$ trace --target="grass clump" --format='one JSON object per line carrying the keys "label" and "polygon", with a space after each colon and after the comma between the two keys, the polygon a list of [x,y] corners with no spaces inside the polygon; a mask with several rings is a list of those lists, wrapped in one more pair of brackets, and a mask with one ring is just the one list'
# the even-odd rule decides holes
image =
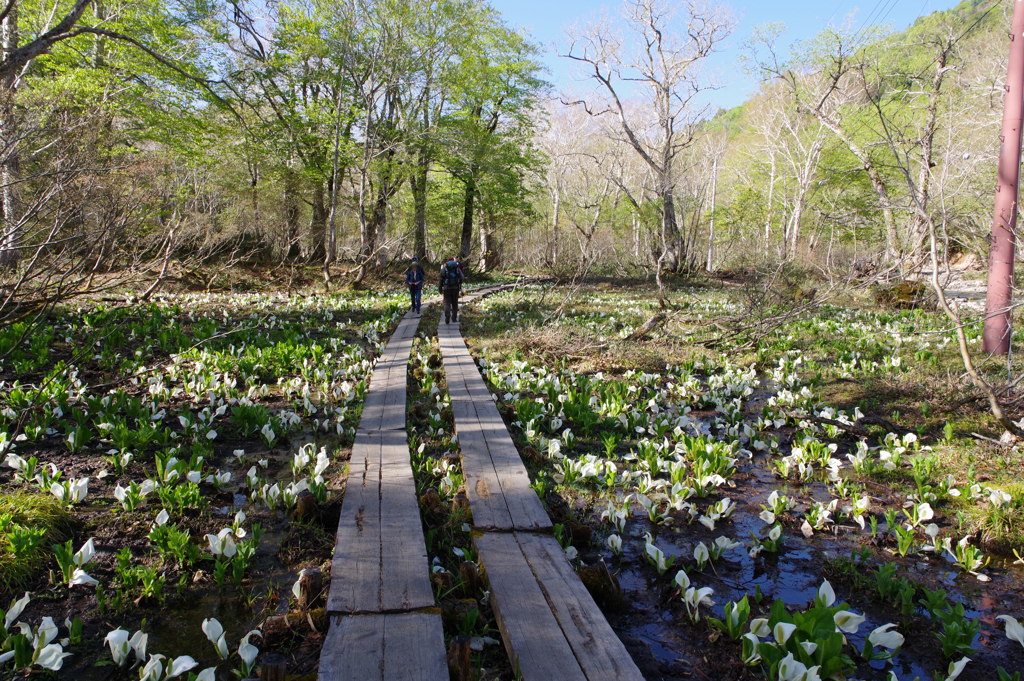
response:
{"label": "grass clump", "polygon": [[71,536],[72,516],[53,496],[24,491],[0,495],[0,591],[9,592],[23,588],[45,562],[44,556],[48,555],[50,545],[67,540]]}

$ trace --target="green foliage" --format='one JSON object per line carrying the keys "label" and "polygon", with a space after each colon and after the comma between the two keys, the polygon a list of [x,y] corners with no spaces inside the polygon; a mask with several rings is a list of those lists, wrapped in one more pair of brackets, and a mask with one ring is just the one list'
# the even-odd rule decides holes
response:
{"label": "green foliage", "polygon": [[[844,675],[853,671],[854,664],[851,658],[843,652],[844,637],[835,624],[835,614],[848,608],[845,602],[831,608],[819,605],[803,612],[796,612],[792,616],[787,612],[783,601],[779,598],[773,603],[767,625],[773,631],[778,624],[795,625],[795,629],[784,643],[778,646],[768,643],[759,643],[755,649],[769,669],[771,678],[776,678],[779,664],[787,654],[792,654],[796,660],[808,667],[819,666],[820,678],[828,678],[834,675]],[[809,643],[814,645],[804,647],[803,643]],[[813,653],[808,653],[808,648],[813,648]]]}
{"label": "green foliage", "polygon": [[935,633],[941,644],[943,656],[948,659],[956,655],[968,654],[973,648],[973,640],[980,633],[981,625],[979,620],[966,617],[963,603],[959,603],[951,609],[948,605],[941,611],[936,610],[934,613],[942,627],[942,631]]}
{"label": "green foliage", "polygon": [[189,568],[200,559],[200,553],[198,547],[191,543],[189,530],[180,530],[169,523],[161,526],[155,526],[150,532],[149,536],[150,540],[158,549],[164,562],[168,564],[173,562],[182,568]]}
{"label": "green foliage", "polygon": [[24,586],[46,561],[46,546],[53,542],[60,542],[70,536],[72,518],[68,511],[49,493],[15,492],[0,495],[0,589],[11,593]]}
{"label": "green foliage", "polygon": [[180,485],[163,485],[157,489],[162,506],[169,511],[179,513],[185,508],[204,508],[208,502],[197,484],[188,482]]}
{"label": "green foliage", "polygon": [[750,616],[750,607],[746,594],[740,601],[727,603],[724,607],[725,622],[709,617],[708,622],[713,626],[724,632],[734,640],[739,639],[742,635]]}

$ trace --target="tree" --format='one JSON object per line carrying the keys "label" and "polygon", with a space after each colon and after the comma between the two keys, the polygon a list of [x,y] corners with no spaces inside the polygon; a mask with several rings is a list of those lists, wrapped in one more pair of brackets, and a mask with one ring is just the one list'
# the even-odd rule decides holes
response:
{"label": "tree", "polygon": [[[700,68],[735,26],[735,21],[726,7],[701,0],[689,0],[683,3],[660,0],[627,0],[623,6],[622,17],[631,40],[621,38],[607,17],[568,33],[569,45],[563,56],[580,63],[586,77],[597,83],[607,99],[583,98],[568,103],[582,106],[593,116],[611,115],[617,119],[617,140],[629,145],[651,169],[662,215],[663,265],[671,271],[678,271],[686,265],[687,255],[677,222],[675,189],[676,183],[675,165],[679,154],[693,143],[699,130],[698,123],[709,109],[701,105],[699,95],[715,85]],[[624,103],[634,87],[639,88],[656,119],[654,126],[644,127]]]}
{"label": "tree", "polygon": [[[0,192],[4,211],[0,239],[0,268],[13,268],[18,264],[22,250],[29,246],[22,237],[28,220],[22,200],[22,164],[21,147],[26,136],[20,128],[22,113],[18,109],[18,94],[28,83],[55,72],[62,75],[70,71],[102,73],[112,72],[130,73],[135,85],[148,86],[147,76],[174,81],[175,87],[207,86],[210,82],[191,61],[195,51],[186,45],[190,25],[203,19],[203,13],[194,7],[183,16],[157,0],[110,9],[100,1],[76,0],[71,7],[41,7],[32,0],[8,0],[0,11],[3,51],[0,61]],[[86,76],[72,87],[72,91],[88,90],[96,85]],[[118,52],[111,49],[108,39],[128,50]],[[50,63],[40,67],[39,60],[50,56]]]}
{"label": "tree", "polygon": [[491,186],[490,201],[518,200],[525,190],[524,167],[536,163],[532,143],[537,108],[546,83],[538,77],[540,65],[536,59],[537,48],[521,34],[506,27],[497,15],[490,13],[485,31],[481,32],[463,60],[452,96],[452,110],[441,122],[444,151],[440,161],[451,175],[463,185],[464,193],[459,253],[462,258],[467,258],[471,252],[474,222],[478,207],[476,202],[484,185]]}
{"label": "tree", "polygon": [[859,135],[866,134],[872,143],[877,140],[870,130],[864,130],[865,122],[856,109],[863,95],[863,80],[859,75],[864,60],[871,51],[867,48],[884,35],[884,29],[876,28],[855,30],[849,18],[840,28],[828,27],[812,41],[796,43],[790,61],[780,59],[777,42],[785,30],[781,24],[773,23],[758,27],[746,45],[747,57],[766,81],[777,81],[782,84],[799,112],[812,115],[841,141],[858,160],[874,188],[882,214],[886,239],[886,258],[893,261],[899,258],[899,240],[896,227],[894,208],[887,180],[882,171],[885,162],[877,156],[887,153],[859,141]]}

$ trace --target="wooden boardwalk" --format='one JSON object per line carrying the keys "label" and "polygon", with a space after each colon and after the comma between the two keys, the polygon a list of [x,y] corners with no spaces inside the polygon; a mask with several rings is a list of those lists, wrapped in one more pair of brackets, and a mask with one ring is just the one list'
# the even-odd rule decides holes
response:
{"label": "wooden boardwalk", "polygon": [[[333,558],[326,611],[331,621],[320,658],[319,681],[439,681],[448,679],[442,622],[435,605],[406,432],[407,367],[420,316],[408,313],[401,322],[374,367],[354,443]],[[468,294],[469,300],[504,287],[491,287]]]}
{"label": "wooden boardwalk", "polygon": [[551,528],[550,520],[530,484],[528,473],[462,338],[459,324],[442,324],[438,330],[474,526],[485,533],[474,540],[490,586],[492,604],[509,658],[526,681],[610,681],[615,680],[640,681],[644,678],[577,575],[556,540],[548,534],[536,533]]}
{"label": "wooden boardwalk", "polygon": [[442,324],[437,330],[462,458],[468,498],[476,527],[486,529],[513,530],[534,530],[550,528],[551,522],[542,504],[530,484],[528,473],[461,335],[459,324]]}
{"label": "wooden boardwalk", "polygon": [[326,609],[331,624],[320,656],[319,681],[440,681],[448,679],[442,622],[434,607],[430,572],[410,460],[405,421],[408,361],[420,317],[410,313],[402,320],[382,354],[372,374],[352,453],[331,570],[332,578]]}

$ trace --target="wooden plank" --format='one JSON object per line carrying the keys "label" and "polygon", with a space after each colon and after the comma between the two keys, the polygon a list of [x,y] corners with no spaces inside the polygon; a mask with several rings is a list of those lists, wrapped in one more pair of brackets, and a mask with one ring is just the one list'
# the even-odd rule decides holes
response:
{"label": "wooden plank", "polygon": [[[417,613],[387,614],[385,624],[384,655],[384,681],[449,681],[441,615],[437,614]],[[364,681],[359,677],[350,677],[356,681]]]}
{"label": "wooden plank", "polygon": [[[468,350],[461,338],[450,338],[442,348],[445,353],[445,366],[462,456],[468,495],[476,526],[484,528],[535,530],[552,527],[551,521],[530,484],[529,475],[479,372],[469,356]],[[499,504],[495,490],[502,496]],[[487,452],[480,451],[481,444]]]}
{"label": "wooden plank", "polygon": [[385,397],[385,401],[381,410],[378,430],[399,430],[404,432],[406,428],[407,372],[407,363],[403,363],[400,367],[394,366]]}
{"label": "wooden plank", "polygon": [[381,469],[381,556],[381,611],[409,610],[434,606],[434,599],[430,579],[430,568],[425,545],[407,439],[404,431],[382,432]]}
{"label": "wooden plank", "polygon": [[485,440],[473,415],[472,404],[465,401],[451,402],[455,419],[456,432],[458,436],[467,494],[473,516],[473,523],[475,527],[508,530],[513,529],[514,525],[502,493],[501,485],[488,452]]}
{"label": "wooden plank", "polygon": [[[516,529],[523,530],[534,530],[552,528],[552,523],[537,494],[530,484],[529,476],[514,445],[510,440],[499,447],[494,446],[489,439],[488,443],[491,456],[508,512]],[[501,450],[508,450],[504,455]]]}
{"label": "wooden plank", "polygon": [[337,618],[332,624],[325,639],[321,654],[317,681],[384,681],[385,635],[386,615],[373,616],[352,616]]}
{"label": "wooden plank", "polygon": [[441,618],[439,614],[404,613],[379,615],[337,617],[329,629],[321,655],[317,681],[448,681],[448,676]]}
{"label": "wooden plank", "polygon": [[643,676],[570,564],[558,542],[552,536],[517,533],[516,537],[526,559],[533,571],[566,638],[589,681],[643,681]]}
{"label": "wooden plank", "polygon": [[348,479],[338,528],[336,546],[331,566],[332,580],[326,608],[328,613],[374,612],[379,609],[381,577],[380,513],[381,437],[357,430],[352,454]]}
{"label": "wooden plank", "polygon": [[412,313],[407,313],[405,317],[392,336],[392,339],[399,338],[412,338],[415,334],[419,323],[420,317]]}
{"label": "wooden plank", "polygon": [[407,396],[408,363],[412,345],[411,338],[391,340],[388,346],[395,345],[401,359],[392,364],[387,383],[384,408],[382,412],[381,420],[379,430],[405,430],[405,415]]}
{"label": "wooden plank", "polygon": [[474,540],[481,561],[486,569],[491,593],[491,602],[513,669],[517,664],[525,681],[548,681],[555,679],[562,681],[582,681],[586,679],[513,534],[486,534]]}
{"label": "wooden plank", "polygon": [[372,376],[369,391],[364,402],[363,412],[358,428],[373,431],[405,429],[405,407],[407,391],[406,386],[408,360],[411,349],[411,341],[400,339],[389,343],[386,354],[381,356]]}

